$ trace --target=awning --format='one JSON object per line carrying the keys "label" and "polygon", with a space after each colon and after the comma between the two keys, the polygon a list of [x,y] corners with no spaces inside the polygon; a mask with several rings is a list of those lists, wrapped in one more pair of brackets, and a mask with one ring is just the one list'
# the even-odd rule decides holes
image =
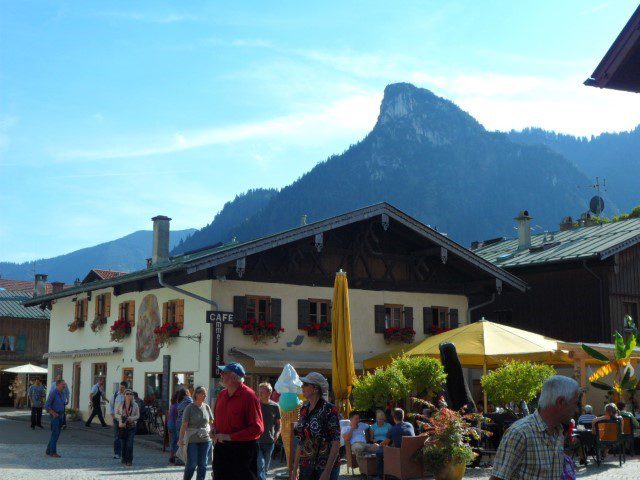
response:
{"label": "awning", "polygon": [[[306,369],[331,370],[331,351],[309,351],[285,349],[286,350],[255,349],[234,347],[229,350],[230,355],[235,357],[240,361],[244,358],[250,358],[254,360],[256,367],[277,368],[283,368],[286,363],[290,364],[297,369]],[[360,353],[354,352],[355,369],[363,369],[363,360],[371,355],[371,352]]]}
{"label": "awning", "polygon": [[111,347],[107,348],[86,349],[66,351],[52,352],[48,352],[43,355],[43,358],[47,359],[62,358],[74,358],[96,356],[105,356],[120,353],[123,351],[122,347]]}

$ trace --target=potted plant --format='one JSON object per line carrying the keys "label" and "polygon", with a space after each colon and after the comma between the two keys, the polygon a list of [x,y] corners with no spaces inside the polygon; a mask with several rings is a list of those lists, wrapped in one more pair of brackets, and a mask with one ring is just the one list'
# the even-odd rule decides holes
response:
{"label": "potted plant", "polygon": [[65,410],[65,411],[67,415],[67,419],[70,421],[76,421],[81,420],[81,415],[79,409],[72,408],[68,406]]}
{"label": "potted plant", "polygon": [[307,331],[308,336],[318,337],[316,338],[322,343],[331,343],[332,339],[332,329],[331,322],[322,322],[320,323],[312,323],[308,325],[303,329]]}
{"label": "potted plant", "polygon": [[[475,425],[481,425],[482,415],[465,413],[464,410],[455,411],[448,408],[443,401],[428,422],[418,422],[419,426],[424,427],[426,434],[426,439],[424,444],[415,454],[416,459],[422,462],[426,471],[433,474],[436,480],[459,480],[463,478],[467,466],[476,456],[469,443],[473,439],[479,439],[483,433],[490,434]],[[434,406],[429,402],[422,399],[414,398],[413,401],[434,410]]]}
{"label": "potted plant", "polygon": [[268,340],[273,339],[274,343],[278,341],[281,333],[286,329],[278,327],[275,323],[263,320],[257,321],[253,318],[248,318],[245,322],[241,324],[241,328],[244,335],[251,336],[256,344],[261,343],[266,344]]}
{"label": "potted plant", "polygon": [[130,334],[132,330],[132,326],[130,322],[123,318],[119,318],[110,328],[111,337],[111,341],[120,342],[124,340],[124,338]]}
{"label": "potted plant", "polygon": [[96,315],[90,326],[93,332],[96,333],[100,331],[107,322],[107,318],[97,315]]}
{"label": "potted plant", "polygon": [[386,343],[389,344],[393,341],[400,341],[406,343],[412,343],[414,339],[415,335],[415,331],[410,327],[400,327],[394,326],[388,328],[384,330],[384,338]]}
{"label": "potted plant", "polygon": [[179,325],[173,322],[166,321],[160,326],[153,330],[156,335],[159,347],[163,347],[164,345],[168,345],[172,343],[174,338],[178,337],[181,329]]}
{"label": "potted plant", "polygon": [[70,332],[74,332],[80,328],[84,327],[85,322],[81,320],[74,320],[74,321],[68,324],[68,331]]}

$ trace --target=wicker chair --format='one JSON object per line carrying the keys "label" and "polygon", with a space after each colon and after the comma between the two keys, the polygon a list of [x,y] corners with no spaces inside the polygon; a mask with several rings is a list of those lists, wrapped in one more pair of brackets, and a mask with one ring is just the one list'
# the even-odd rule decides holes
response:
{"label": "wicker chair", "polygon": [[618,450],[619,464],[621,467],[624,459],[625,462],[624,445],[622,434],[622,423],[619,417],[617,419],[609,421],[600,421],[595,424],[595,426],[596,461],[599,466],[603,460],[602,453],[605,448],[615,448]]}
{"label": "wicker chair", "polygon": [[389,475],[401,480],[420,478],[424,478],[424,471],[423,464],[419,461],[413,459],[414,453],[424,445],[426,437],[422,436],[403,436],[402,441],[401,448],[384,446],[384,478]]}

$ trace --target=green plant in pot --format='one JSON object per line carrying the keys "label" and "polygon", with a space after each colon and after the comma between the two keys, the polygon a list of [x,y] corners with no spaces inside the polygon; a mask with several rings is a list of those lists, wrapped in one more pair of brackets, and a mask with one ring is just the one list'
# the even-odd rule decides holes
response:
{"label": "green plant in pot", "polygon": [[[443,402],[431,418],[421,426],[425,427],[427,435],[424,446],[415,453],[416,459],[422,462],[426,471],[434,475],[436,480],[459,480],[463,478],[467,465],[477,457],[469,443],[473,439],[479,439],[482,434],[490,435],[489,431],[485,433],[481,428],[473,425],[481,425],[482,416],[478,414],[469,414],[462,411],[455,411],[448,408]],[[430,402],[413,397],[413,401],[431,409],[435,408]]]}

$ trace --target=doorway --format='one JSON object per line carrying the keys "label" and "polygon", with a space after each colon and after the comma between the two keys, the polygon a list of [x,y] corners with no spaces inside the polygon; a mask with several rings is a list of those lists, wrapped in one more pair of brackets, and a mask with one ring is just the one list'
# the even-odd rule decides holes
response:
{"label": "doorway", "polygon": [[81,363],[73,363],[73,400],[72,405],[74,409],[80,409],[80,390],[81,368]]}

